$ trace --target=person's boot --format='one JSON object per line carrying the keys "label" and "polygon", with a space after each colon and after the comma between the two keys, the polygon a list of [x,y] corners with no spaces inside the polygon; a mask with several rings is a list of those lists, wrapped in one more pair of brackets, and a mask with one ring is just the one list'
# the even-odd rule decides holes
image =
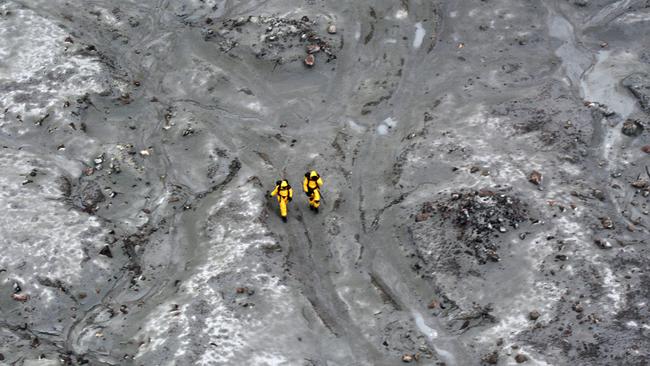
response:
{"label": "person's boot", "polygon": [[314,207],[314,209],[313,209],[315,213],[318,213],[319,212],[319,208],[318,207]]}
{"label": "person's boot", "polygon": [[287,217],[285,216],[286,217],[282,217],[282,221],[285,223],[287,222]]}

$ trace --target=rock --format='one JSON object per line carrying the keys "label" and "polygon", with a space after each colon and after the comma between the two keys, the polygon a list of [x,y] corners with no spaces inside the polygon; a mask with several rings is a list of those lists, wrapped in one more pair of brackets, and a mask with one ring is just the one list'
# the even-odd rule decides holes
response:
{"label": "rock", "polygon": [[320,47],[318,44],[310,44],[306,46],[306,50],[308,54],[313,54],[319,52],[321,48]]}
{"label": "rock", "polygon": [[578,302],[578,303],[573,304],[572,307],[573,310],[578,313],[582,313],[584,310],[584,308],[582,304]]}
{"label": "rock", "polygon": [[555,256],[556,259],[562,261],[566,261],[568,258],[568,256],[563,254],[559,254]]}
{"label": "rock", "polygon": [[597,199],[601,201],[605,201],[606,197],[603,191],[598,189],[594,189],[592,192],[592,196]]}
{"label": "rock", "polygon": [[631,137],[635,137],[641,134],[643,130],[643,126],[640,121],[636,120],[628,119],[623,123],[622,130],[623,134]]}
{"label": "rock", "polygon": [[525,355],[520,353],[515,356],[515,361],[518,363],[523,363],[529,360],[529,358]]}
{"label": "rock", "polygon": [[631,183],[632,186],[636,188],[642,189],[647,187],[648,185],[648,181],[644,179],[638,179]]}
{"label": "rock", "polygon": [[485,355],[481,358],[481,361],[485,362],[485,363],[494,365],[498,363],[498,354],[497,350],[492,352]]}
{"label": "rock", "polygon": [[425,212],[419,212],[415,217],[415,222],[420,222],[428,220],[430,216],[430,214]]}
{"label": "rock", "polygon": [[588,0],[574,0],[574,4],[577,6],[582,7],[584,7],[588,5]]}
{"label": "rock", "polygon": [[529,313],[529,319],[534,321],[537,320],[540,316],[540,315],[539,311],[535,310],[534,310]]}
{"label": "rock", "polygon": [[428,305],[429,310],[430,309],[433,309],[437,307],[438,306],[438,302],[436,300],[432,300]]}
{"label": "rock", "polygon": [[529,181],[530,182],[536,185],[538,185],[541,183],[542,179],[542,174],[539,172],[535,170],[533,170],[530,174],[528,179]]}
{"label": "rock", "polygon": [[337,32],[336,26],[334,24],[330,24],[327,29],[327,32],[330,34],[336,34]]}
{"label": "rock", "polygon": [[622,81],[622,85],[628,88],[632,93],[638,99],[641,106],[646,112],[650,112],[650,75],[642,73],[635,73],[628,76]]}
{"label": "rock", "polygon": [[606,239],[598,238],[594,241],[596,245],[603,249],[610,249],[612,248],[612,244],[608,241]]}
{"label": "rock", "polygon": [[413,361],[414,359],[413,355],[409,354],[404,354],[402,357],[402,361],[405,363],[409,363]]}
{"label": "rock", "polygon": [[315,62],[315,57],[311,54],[309,54],[304,60],[305,65],[309,66],[310,67],[314,66]]}
{"label": "rock", "polygon": [[103,255],[109,258],[113,258],[112,252],[111,251],[108,245],[106,245],[100,250],[99,254],[102,255]]}
{"label": "rock", "polygon": [[29,300],[29,295],[25,294],[19,294],[15,293],[11,295],[13,300],[21,302],[25,302]]}
{"label": "rock", "polygon": [[599,220],[601,220],[601,224],[603,228],[608,229],[613,229],[614,227],[613,221],[608,217],[603,217]]}
{"label": "rock", "polygon": [[642,147],[641,150],[642,151],[645,153],[646,153],[650,154],[650,145],[646,145]]}
{"label": "rock", "polygon": [[102,191],[98,183],[94,181],[87,181],[81,185],[78,193],[77,206],[81,208],[85,211],[94,211],[99,203],[105,201],[105,196]]}

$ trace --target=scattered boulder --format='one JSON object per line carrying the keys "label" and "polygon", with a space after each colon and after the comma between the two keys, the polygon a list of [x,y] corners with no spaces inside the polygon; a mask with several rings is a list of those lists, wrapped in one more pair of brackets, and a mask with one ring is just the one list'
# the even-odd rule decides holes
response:
{"label": "scattered boulder", "polygon": [[533,321],[537,320],[540,316],[540,315],[539,311],[535,310],[534,310],[529,313],[529,319]]}
{"label": "scattered boulder", "polygon": [[642,189],[648,187],[648,181],[644,179],[638,179],[631,183],[631,185],[635,188],[637,188]]}
{"label": "scattered boulder", "polygon": [[584,310],[584,308],[582,304],[578,302],[574,304],[573,303],[572,308],[573,310],[578,313],[582,313]]}
{"label": "scattered boulder", "polygon": [[330,24],[327,29],[327,32],[330,34],[335,34],[337,33],[337,29],[335,25],[334,24]]}
{"label": "scattered boulder", "polygon": [[485,355],[481,358],[481,361],[488,364],[496,365],[498,362],[498,353],[496,350]]}
{"label": "scattered boulder", "polygon": [[635,137],[641,134],[643,130],[643,125],[640,121],[636,120],[628,119],[623,123],[622,129],[622,133],[627,136],[634,137]]}
{"label": "scattered boulder", "polygon": [[97,209],[97,205],[105,200],[105,195],[104,195],[100,186],[97,182],[93,181],[84,181],[80,186],[78,190],[75,195],[74,202],[76,206],[87,212],[93,212]]}
{"label": "scattered boulder", "polygon": [[304,60],[305,65],[309,67],[310,67],[314,66],[315,62],[315,58],[313,54],[308,54],[306,58]]}
{"label": "scattered boulder", "polygon": [[628,76],[622,81],[622,85],[629,89],[632,93],[638,100],[643,110],[650,113],[650,75],[643,73],[635,73]]}
{"label": "scattered boulder", "polygon": [[420,222],[428,220],[430,216],[430,214],[425,212],[420,212],[416,214],[415,218],[415,222]]}
{"label": "scattered boulder", "polygon": [[109,246],[107,245],[106,245],[100,250],[99,254],[105,256],[109,258],[113,258],[113,256]]}
{"label": "scattered boulder", "polygon": [[597,246],[603,249],[611,249],[612,247],[612,245],[608,240],[600,238],[598,238],[594,240],[594,241]]}
{"label": "scattered boulder", "polygon": [[12,295],[12,299],[16,301],[23,302],[25,302],[29,300],[29,295],[21,293],[15,293],[13,294]]}
{"label": "scattered boulder", "polygon": [[530,359],[525,355],[520,353],[515,356],[515,361],[518,363],[523,363],[528,361]]}
{"label": "scattered boulder", "polygon": [[650,154],[650,145],[646,145],[642,147],[641,150],[642,151],[645,153],[646,153]]}
{"label": "scattered boulder", "polygon": [[608,217],[603,217],[600,219],[602,227],[606,229],[613,229],[614,227],[613,221]]}
{"label": "scattered boulder", "polygon": [[405,363],[409,363],[413,361],[414,360],[414,356],[410,354],[404,354],[402,357],[402,361]]}
{"label": "scattered boulder", "polygon": [[[469,247],[470,251],[465,252],[474,256],[482,265],[488,261],[499,261],[497,242],[499,241],[490,239],[500,233],[507,227],[518,229],[520,223],[528,218],[527,205],[517,198],[507,194],[506,190],[496,191],[490,191],[492,194],[480,194],[479,192],[488,192],[484,189],[477,191],[464,191],[452,193],[450,197],[437,203],[435,209],[439,215],[435,217],[445,221],[450,221],[458,231],[456,238],[458,245]],[[429,209],[434,210],[433,206],[429,207],[423,207],[422,212],[428,212]]]}
{"label": "scattered boulder", "polygon": [[533,184],[537,185],[541,184],[542,178],[542,174],[539,172],[535,170],[533,170],[530,174],[528,178],[529,182],[533,183]]}

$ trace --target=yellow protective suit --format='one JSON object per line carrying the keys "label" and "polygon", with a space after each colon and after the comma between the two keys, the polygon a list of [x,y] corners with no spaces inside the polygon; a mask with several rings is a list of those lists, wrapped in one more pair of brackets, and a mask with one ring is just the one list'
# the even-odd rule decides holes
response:
{"label": "yellow protective suit", "polygon": [[321,199],[320,188],[322,187],[323,183],[322,179],[319,174],[315,171],[310,172],[305,174],[305,177],[303,181],[303,189],[309,199],[310,209],[318,211],[320,204]]}
{"label": "yellow protective suit", "polygon": [[281,181],[277,181],[275,189],[271,193],[272,197],[277,195],[278,202],[280,207],[280,215],[285,223],[287,219],[288,210],[287,206],[289,201],[291,201],[293,196],[293,190],[286,179]]}

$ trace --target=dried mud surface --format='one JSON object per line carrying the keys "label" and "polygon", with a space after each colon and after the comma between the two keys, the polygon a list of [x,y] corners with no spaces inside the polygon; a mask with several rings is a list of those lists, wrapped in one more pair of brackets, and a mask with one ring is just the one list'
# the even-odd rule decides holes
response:
{"label": "dried mud surface", "polygon": [[[112,1],[0,0],[0,209],[0,365],[307,365],[647,365],[650,361],[650,254],[649,250],[650,142],[650,3],[644,0],[452,1],[246,1],[210,0]],[[296,189],[308,169],[317,169],[325,180],[321,213],[312,213],[300,191],[291,204],[288,224],[282,223],[268,194],[277,178],[287,177]]]}

